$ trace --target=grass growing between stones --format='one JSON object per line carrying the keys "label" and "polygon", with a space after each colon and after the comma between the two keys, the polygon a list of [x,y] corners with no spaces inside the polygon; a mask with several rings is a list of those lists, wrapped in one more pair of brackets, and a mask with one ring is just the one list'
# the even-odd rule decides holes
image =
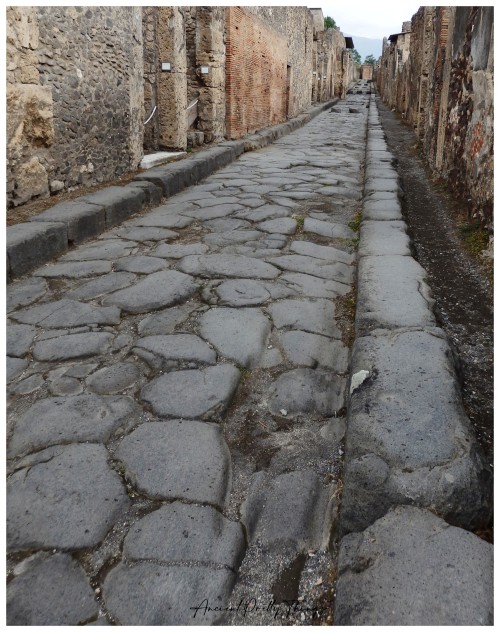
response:
{"label": "grass growing between stones", "polygon": [[469,253],[475,256],[479,256],[488,246],[489,240],[489,234],[483,229],[482,229],[479,222],[471,223],[462,224],[459,228],[461,238],[465,246]]}
{"label": "grass growing between stones", "polygon": [[354,219],[348,223],[349,228],[355,232],[358,232],[359,230],[362,219],[362,215],[361,210],[358,210],[355,215]]}

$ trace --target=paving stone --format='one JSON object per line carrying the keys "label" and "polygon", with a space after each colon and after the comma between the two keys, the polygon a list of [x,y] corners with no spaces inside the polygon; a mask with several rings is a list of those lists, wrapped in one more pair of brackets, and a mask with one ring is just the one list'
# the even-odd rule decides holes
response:
{"label": "paving stone", "polygon": [[42,376],[38,374],[35,374],[17,383],[13,386],[9,388],[9,393],[14,394],[21,395],[25,395],[33,392],[38,389],[44,384],[44,380]]}
{"label": "paving stone", "polygon": [[103,442],[119,431],[123,431],[136,423],[139,409],[129,397],[98,396],[93,394],[75,396],[47,398],[36,401],[24,414],[15,420],[13,433],[9,442],[9,456],[25,454],[59,443],[82,442],[86,441]]}
{"label": "paving stone", "polygon": [[167,266],[166,262],[160,258],[152,256],[130,256],[119,259],[115,262],[114,266],[117,271],[121,270],[141,274],[148,274],[165,269]]}
{"label": "paving stone", "polygon": [[240,243],[244,244],[251,241],[258,240],[262,237],[262,233],[255,230],[234,230],[221,233],[209,234],[204,239],[205,243],[214,246],[223,246],[236,244]]}
{"label": "paving stone", "polygon": [[138,331],[142,336],[155,335],[160,335],[173,333],[176,326],[186,320],[194,309],[196,309],[196,305],[185,304],[157,312],[145,318],[139,322]]}
{"label": "paving stone", "polygon": [[134,220],[134,224],[139,227],[177,228],[181,229],[191,225],[196,219],[183,215],[175,214],[172,212],[159,211],[158,209],[153,213],[151,213],[140,219]]}
{"label": "paving stone", "polygon": [[110,273],[112,269],[112,265],[110,261],[87,261],[85,262],[71,262],[59,263],[48,265],[34,272],[34,275],[49,278],[55,278],[62,277],[78,279],[98,275]]}
{"label": "paving stone", "polygon": [[99,394],[113,394],[118,393],[128,388],[133,385],[140,379],[141,373],[140,369],[135,365],[130,362],[122,362],[109,367],[105,367],[97,371],[87,378],[86,383],[90,391]]}
{"label": "paving stone", "polygon": [[247,228],[251,226],[250,222],[245,220],[229,218],[221,218],[204,222],[204,226],[208,229],[213,232],[223,232]]}
{"label": "paving stone", "polygon": [[78,395],[83,392],[83,387],[79,380],[74,378],[65,376],[62,376],[52,381],[49,385],[49,390],[52,395],[61,396]]}
{"label": "paving stone", "polygon": [[87,282],[74,289],[66,292],[65,298],[88,300],[102,296],[105,294],[130,286],[137,278],[134,274],[127,272],[113,272]]}
{"label": "paving stone", "polygon": [[13,283],[7,286],[7,313],[28,305],[40,298],[44,296],[48,289],[46,281],[41,278],[31,278],[26,280]]}
{"label": "paving stone", "polygon": [[7,590],[7,625],[43,626],[48,625],[80,625],[98,615],[99,607],[95,599],[94,593],[82,568],[70,555],[61,553],[49,557],[38,555],[29,559],[24,572],[9,582]]}
{"label": "paving stone", "polygon": [[352,265],[355,261],[355,257],[354,255],[332,247],[319,245],[312,242],[304,241],[293,241],[290,245],[290,251],[300,255],[304,255],[320,259],[331,262],[339,262],[348,265]]}
{"label": "paving stone", "polygon": [[309,414],[325,416],[335,416],[345,405],[345,390],[346,380],[330,372],[317,369],[301,369],[292,370],[281,375],[271,387],[268,406],[271,413],[277,415],[283,410],[287,410],[287,417],[293,418],[302,414]]}
{"label": "paving stone", "polygon": [[111,260],[128,255],[135,248],[135,244],[119,239],[109,239],[107,240],[98,240],[93,242],[88,246],[83,246],[71,251],[62,257],[59,261],[80,261],[103,260]]}
{"label": "paving stone", "polygon": [[28,364],[28,360],[24,359],[14,358],[7,356],[6,365],[6,371],[7,383],[13,380],[17,377],[27,368]]}
{"label": "paving stone", "polygon": [[279,275],[278,269],[262,261],[254,259],[249,257],[223,254],[224,255],[194,255],[183,258],[179,265],[179,269],[184,272],[201,276],[216,277],[256,278],[273,279]]}
{"label": "paving stone", "polygon": [[363,204],[363,220],[383,220],[387,221],[394,220],[402,220],[401,206],[399,202],[395,200],[377,200],[379,201],[366,200]]}
{"label": "paving stone", "polygon": [[240,523],[230,521],[212,507],[191,505],[176,501],[171,504],[162,506],[159,510],[152,512],[133,525],[125,539],[123,550],[126,559],[135,561],[153,559],[165,562],[198,562],[222,564],[236,571],[244,554],[245,544],[243,529]]}
{"label": "paving stone", "polygon": [[216,308],[208,311],[200,317],[200,334],[213,345],[225,357],[232,360],[242,367],[253,368],[258,366],[266,346],[266,342],[271,330],[271,324],[268,318],[257,308],[236,309],[230,308]]}
{"label": "paving stone", "polygon": [[199,242],[184,244],[160,244],[152,254],[155,257],[161,257],[166,258],[179,259],[189,255],[205,254],[209,249],[207,246]]}
{"label": "paving stone", "polygon": [[276,205],[266,204],[255,210],[249,211],[246,210],[235,213],[235,217],[248,220],[252,222],[261,222],[266,220],[270,220],[278,218],[283,218],[288,216],[292,213],[289,208],[275,204]]}
{"label": "paving stone", "polygon": [[280,543],[292,544],[297,553],[304,553],[309,550],[322,548],[327,544],[332,520],[332,508],[328,506],[332,491],[327,487],[322,486],[317,475],[309,471],[297,471],[282,474],[271,480],[261,472],[253,477],[253,482],[248,495],[242,506],[241,513],[250,543],[258,542],[266,550]]}
{"label": "paving stone", "polygon": [[138,242],[171,240],[179,236],[177,232],[157,227],[122,227],[115,230],[111,233],[126,239]]}
{"label": "paving stone", "polygon": [[18,464],[24,468],[15,472],[8,480],[8,495],[7,542],[11,551],[41,548],[80,549],[96,546],[105,536],[119,516],[129,506],[129,499],[118,475],[110,469],[107,463],[108,454],[104,446],[92,444],[74,444],[63,446],[54,446],[40,452]]}
{"label": "paving stone", "polygon": [[82,364],[77,364],[73,366],[66,370],[65,369],[64,375],[71,377],[78,378],[85,378],[93,371],[98,367],[98,363],[86,363]]}
{"label": "paving stone", "polygon": [[309,275],[297,273],[288,273],[281,276],[280,281],[300,295],[313,298],[326,298],[333,299],[347,294],[353,289],[349,285],[335,281],[323,279]]}
{"label": "paving stone", "polygon": [[[221,619],[235,580],[235,574],[228,570],[216,570],[206,567],[163,567],[151,562],[140,562],[133,565],[120,564],[111,570],[104,583],[103,595],[110,613],[123,625],[195,625],[204,626],[218,623]],[[204,608],[205,603],[209,604],[210,610]]]}
{"label": "paving stone", "polygon": [[155,413],[161,416],[206,419],[216,418],[222,414],[229,404],[240,378],[240,373],[234,366],[227,364],[209,367],[203,370],[189,370],[173,372],[161,376],[153,380],[141,390],[141,398],[150,404]]}
{"label": "paving stone", "polygon": [[73,334],[36,342],[33,349],[33,359],[40,361],[52,361],[67,360],[75,358],[95,356],[105,353],[109,348],[113,339],[113,334],[104,332],[88,332],[90,333]]}
{"label": "paving stone", "polygon": [[266,289],[266,285],[257,281],[244,279],[233,280],[225,281],[218,286],[215,291],[219,298],[221,304],[233,307],[238,307],[255,305],[259,305],[268,301],[271,297],[270,292]]}
{"label": "paving stone", "polygon": [[6,330],[7,334],[6,339],[6,350],[8,356],[15,357],[21,357],[27,354],[32,344],[36,331],[35,327],[27,325],[8,325]]}
{"label": "paving stone", "polygon": [[358,334],[364,334],[373,329],[384,328],[423,327],[435,325],[435,319],[431,309],[430,290],[425,282],[426,272],[412,257],[393,255],[369,256],[360,258],[358,277],[359,277],[356,313],[356,325]]}
{"label": "paving stone", "polygon": [[360,240],[358,250],[359,256],[380,255],[392,255],[411,256],[409,245],[410,241],[406,232],[406,224],[402,221],[363,221],[360,228]]}
{"label": "paving stone", "polygon": [[290,362],[297,365],[315,368],[318,366],[331,369],[338,373],[345,373],[348,368],[349,349],[340,341],[325,339],[326,337],[302,331],[289,331],[281,334],[280,338],[281,344],[286,355]]}
{"label": "paving stone", "polygon": [[[224,205],[239,205],[240,199],[232,195],[226,197],[222,197],[222,194],[226,191],[222,190],[217,193],[217,196],[213,196],[212,198],[205,198],[199,201],[199,203],[203,209],[207,209],[211,207],[220,207]],[[221,204],[221,199],[222,199],[224,204]],[[241,210],[239,209],[233,209],[236,210]]]}
{"label": "paving stone", "polygon": [[343,538],[340,544],[339,561],[339,572],[335,613],[335,626],[378,626],[484,626],[493,625],[493,546],[470,532],[449,525],[434,514],[415,507],[406,506],[394,508],[362,533],[353,533]]}
{"label": "paving stone", "polygon": [[277,267],[287,271],[296,272],[330,280],[333,280],[348,284],[352,284],[354,270],[352,267],[340,262],[332,263],[313,257],[301,255],[286,255],[268,259],[268,261]]}
{"label": "paving stone", "polygon": [[283,218],[275,219],[262,222],[255,227],[259,230],[269,233],[279,233],[287,235],[291,235],[295,234],[297,228],[297,224],[296,220],[289,217],[285,217]]}
{"label": "paving stone", "polygon": [[48,223],[44,222],[34,223],[27,222],[13,225],[7,227],[6,245],[7,263],[7,273],[9,277],[19,277],[28,272],[65,252],[68,246],[68,236],[66,227],[64,223],[54,222]]}
{"label": "paving stone", "polygon": [[103,300],[103,305],[117,305],[127,312],[137,314],[159,309],[174,305],[187,299],[196,292],[198,285],[191,276],[172,270],[152,273],[134,285],[118,291],[107,296]]}
{"label": "paving stone", "polygon": [[105,208],[106,222],[107,226],[118,224],[137,212],[141,210],[146,203],[146,193],[140,188],[136,187],[108,186],[103,189],[87,195],[81,198],[82,201],[87,201],[93,204],[100,205]]}
{"label": "paving stone", "polygon": [[379,518],[392,506],[411,503],[435,511],[451,523],[469,528],[488,522],[491,509],[491,474],[464,410],[449,346],[441,330],[432,327],[426,331],[393,330],[358,338],[354,343],[351,370],[353,375],[365,369],[371,377],[352,393],[346,445],[346,459],[341,524],[343,532],[362,530]]}
{"label": "paving stone", "polygon": [[268,195],[276,205],[290,209],[295,209],[299,207],[299,204],[290,199],[282,197],[281,198],[279,194],[275,193],[275,194]]}
{"label": "paving stone", "polygon": [[[222,203],[218,199],[215,206],[206,207],[190,210],[182,213],[182,214],[200,221],[205,221],[228,216],[244,208],[244,206],[238,203]],[[226,202],[228,198],[221,198]],[[238,201],[236,197],[236,201]]]}
{"label": "paving stone", "polygon": [[69,299],[62,299],[58,301],[45,303],[15,313],[13,317],[20,322],[47,328],[76,327],[89,324],[111,325],[120,324],[120,309],[115,307],[99,307]]}
{"label": "paving stone", "polygon": [[335,305],[330,301],[322,299],[304,300],[287,299],[270,305],[267,308],[272,317],[274,324],[277,328],[283,328],[285,327],[339,339],[341,338],[341,333],[336,323],[335,316]]}
{"label": "paving stone", "polygon": [[153,368],[157,370],[169,371],[174,369],[189,368],[197,368],[201,365],[212,365],[216,363],[216,353],[202,339],[195,335],[178,333],[171,335],[158,335],[141,338],[135,344],[133,352],[143,359]]}
{"label": "paving stone", "polygon": [[354,239],[357,235],[350,228],[341,224],[336,224],[322,221],[308,217],[304,220],[304,232],[332,238],[343,239]]}
{"label": "paving stone", "polygon": [[214,424],[195,421],[172,420],[170,421],[145,423],[123,439],[116,452],[115,456],[125,464],[126,476],[139,491],[152,498],[179,499],[184,501],[210,504],[220,507],[224,506],[230,493],[231,471],[231,457],[220,427]]}

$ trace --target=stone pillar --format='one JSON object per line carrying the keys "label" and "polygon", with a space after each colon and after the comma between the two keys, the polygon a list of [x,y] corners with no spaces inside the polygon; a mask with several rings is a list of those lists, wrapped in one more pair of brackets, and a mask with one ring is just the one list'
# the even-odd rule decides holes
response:
{"label": "stone pillar", "polygon": [[[178,7],[168,7],[160,6],[159,10],[158,33],[158,49],[160,72],[158,83],[158,95],[159,147],[166,149],[187,149],[187,87],[186,64],[186,40],[183,14]],[[170,70],[164,72],[161,68],[161,63],[170,63]]]}

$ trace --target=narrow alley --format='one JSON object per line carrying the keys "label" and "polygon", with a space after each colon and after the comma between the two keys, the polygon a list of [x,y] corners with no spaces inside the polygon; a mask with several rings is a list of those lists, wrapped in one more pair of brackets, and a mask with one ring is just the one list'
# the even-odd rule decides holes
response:
{"label": "narrow alley", "polygon": [[[398,200],[400,187],[384,137],[371,83],[360,80],[345,99],[266,147],[249,152],[180,193],[87,241],[8,285],[8,607],[10,623],[71,624],[173,625],[397,624],[417,599],[412,615],[419,624],[490,624],[490,585],[491,545],[469,531],[490,522],[490,471],[464,412],[452,357],[444,332],[436,325],[425,270],[412,259]],[[153,196],[155,178],[144,173],[135,185]],[[408,578],[408,568],[416,569],[419,577]]]}

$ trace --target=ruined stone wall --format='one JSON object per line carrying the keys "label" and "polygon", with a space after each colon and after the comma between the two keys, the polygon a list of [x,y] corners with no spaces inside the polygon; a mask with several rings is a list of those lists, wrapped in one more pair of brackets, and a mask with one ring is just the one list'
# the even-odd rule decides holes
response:
{"label": "ruined stone wall", "polygon": [[286,117],[287,71],[287,45],[286,38],[280,35],[259,17],[240,7],[226,7],[226,38],[227,43],[226,66],[226,135],[232,139],[239,138],[248,133],[284,121]]}
{"label": "ruined stone wall", "polygon": [[399,72],[395,72],[395,45],[385,48],[377,84],[384,101],[402,113],[413,126],[422,144],[423,153],[431,168],[446,181],[450,190],[463,201],[471,217],[480,219],[484,226],[491,226],[493,205],[493,7],[422,7],[413,18],[410,51]]}
{"label": "ruined stone wall", "polygon": [[[158,70],[160,63],[158,52],[157,40],[158,16],[158,7],[143,7],[143,43],[144,65],[144,97],[145,121],[150,116],[158,102]],[[156,110],[150,120],[144,127],[144,149],[150,151],[155,151],[159,149],[159,118]]]}
{"label": "ruined stone wall", "polygon": [[7,188],[9,206],[17,206],[37,197],[46,197],[52,192],[112,180],[137,167],[142,155],[143,93],[142,15],[139,8],[128,7],[8,7],[7,14]]}

